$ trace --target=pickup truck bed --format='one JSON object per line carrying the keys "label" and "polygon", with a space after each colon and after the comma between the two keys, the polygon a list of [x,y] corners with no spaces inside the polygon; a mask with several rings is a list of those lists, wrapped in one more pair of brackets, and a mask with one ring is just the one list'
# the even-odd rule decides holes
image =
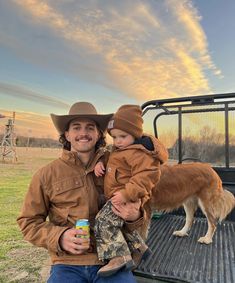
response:
{"label": "pickup truck bed", "polygon": [[[235,283],[235,209],[228,215],[225,221],[218,223],[216,232],[213,238],[213,243],[209,245],[201,244],[197,242],[198,238],[204,235],[207,229],[207,221],[199,208],[195,214],[194,223],[188,237],[180,238],[172,235],[173,231],[178,230],[183,227],[185,220],[184,209],[180,209],[171,213],[163,214],[159,217],[153,217],[151,223],[147,243],[153,252],[152,256],[140,264],[134,272],[138,283],[179,282],[202,283]],[[226,189],[235,194],[235,185],[226,185]]]}
{"label": "pickup truck bed", "polygon": [[[153,252],[152,256],[145,261],[141,263],[135,271],[139,283],[146,282],[146,278],[159,279],[166,280],[167,282],[220,283],[231,283],[235,282],[235,222],[229,221],[225,221],[218,225],[212,244],[208,245],[203,245],[197,242],[198,238],[206,233],[207,225],[206,218],[197,217],[188,237],[183,238],[179,238],[172,235],[173,231],[182,227],[185,220],[185,216],[166,214],[157,219],[152,219],[151,227],[147,243]],[[159,282],[153,280],[150,282]]]}

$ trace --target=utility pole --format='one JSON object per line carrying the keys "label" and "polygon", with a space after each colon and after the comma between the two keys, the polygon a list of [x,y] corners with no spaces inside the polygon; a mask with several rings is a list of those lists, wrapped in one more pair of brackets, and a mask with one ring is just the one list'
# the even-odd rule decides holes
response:
{"label": "utility pole", "polygon": [[[9,118],[7,123],[5,126],[5,130],[3,138],[1,144],[1,148],[0,155],[3,162],[4,162],[7,157],[10,157],[13,163],[17,161],[16,147],[15,140],[14,126],[15,122],[15,112],[13,112],[13,116]],[[0,118],[4,118],[7,116],[4,116],[0,114]]]}

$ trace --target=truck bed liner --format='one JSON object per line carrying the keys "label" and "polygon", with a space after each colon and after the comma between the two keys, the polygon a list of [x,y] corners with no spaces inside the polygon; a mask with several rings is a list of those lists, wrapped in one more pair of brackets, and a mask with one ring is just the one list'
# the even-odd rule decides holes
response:
{"label": "truck bed liner", "polygon": [[184,224],[185,216],[166,214],[157,219],[152,219],[149,235],[147,242],[153,253],[145,262],[142,262],[134,272],[138,279],[138,282],[143,282],[140,277],[165,280],[169,282],[211,283],[235,283],[235,222],[225,221],[218,225],[213,239],[213,243],[209,245],[204,245],[197,242],[197,239],[205,234],[207,229],[207,223],[205,218],[196,218],[188,237],[180,238],[172,235],[173,231],[181,229]]}

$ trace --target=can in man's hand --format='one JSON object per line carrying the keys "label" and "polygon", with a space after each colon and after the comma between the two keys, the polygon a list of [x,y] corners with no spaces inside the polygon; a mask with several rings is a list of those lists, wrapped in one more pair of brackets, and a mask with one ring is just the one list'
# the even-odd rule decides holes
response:
{"label": "can in man's hand", "polygon": [[90,238],[90,234],[89,221],[88,219],[78,219],[75,224],[75,227],[76,229],[85,231],[88,233],[85,235],[77,235],[77,237],[81,238],[88,239]]}

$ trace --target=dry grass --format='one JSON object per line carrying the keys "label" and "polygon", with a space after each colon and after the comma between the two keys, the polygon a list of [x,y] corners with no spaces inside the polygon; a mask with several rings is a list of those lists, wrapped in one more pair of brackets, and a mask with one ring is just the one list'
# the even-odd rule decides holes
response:
{"label": "dry grass", "polygon": [[35,171],[52,160],[58,157],[61,151],[60,149],[22,148],[17,148],[18,162],[14,164],[10,162],[0,163],[0,170],[1,174],[0,183],[0,203],[1,207],[0,214],[0,282],[5,283],[11,282],[28,283],[43,283],[44,281],[45,265],[48,258],[46,250],[34,247],[22,239],[22,235],[17,225],[16,220],[31,178]]}

